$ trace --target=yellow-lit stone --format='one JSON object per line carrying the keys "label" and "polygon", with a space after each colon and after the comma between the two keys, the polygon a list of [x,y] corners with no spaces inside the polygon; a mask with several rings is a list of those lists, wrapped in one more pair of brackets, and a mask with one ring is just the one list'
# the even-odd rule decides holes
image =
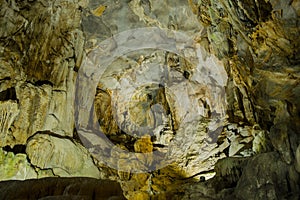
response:
{"label": "yellow-lit stone", "polygon": [[151,139],[149,135],[148,135],[146,136],[145,136],[137,140],[134,144],[134,148],[135,152],[142,153],[148,153],[153,151],[153,145],[151,141]]}
{"label": "yellow-lit stone", "polygon": [[99,17],[100,16],[103,14],[107,7],[108,6],[101,5],[100,6],[93,10],[92,12],[94,15]]}

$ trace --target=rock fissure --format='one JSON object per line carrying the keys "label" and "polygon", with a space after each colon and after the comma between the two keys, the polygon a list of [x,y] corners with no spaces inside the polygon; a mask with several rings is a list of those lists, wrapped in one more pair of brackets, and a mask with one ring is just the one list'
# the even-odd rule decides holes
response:
{"label": "rock fissure", "polygon": [[[300,49],[299,30],[300,4],[298,0],[235,0],[225,1],[208,0],[164,1],[142,0],[116,1],[78,0],[32,1],[2,0],[0,6],[0,178],[0,199],[10,199],[26,196],[30,199],[51,197],[56,194],[63,198],[124,198],[121,193],[129,199],[297,199],[300,193],[299,179],[300,167],[300,140],[299,135],[300,123],[299,55]],[[111,58],[114,60],[107,66],[98,63]],[[36,179],[22,182],[7,181],[12,180]],[[94,69],[104,70],[100,76]],[[118,51],[129,50],[119,56]],[[76,176],[92,177],[97,179],[81,178]],[[38,191],[29,193],[29,187]],[[137,168],[143,170],[139,173],[134,173]],[[98,179],[110,179],[115,181],[102,181]],[[161,160],[169,163],[162,166]],[[185,38],[191,38],[186,44]]]}

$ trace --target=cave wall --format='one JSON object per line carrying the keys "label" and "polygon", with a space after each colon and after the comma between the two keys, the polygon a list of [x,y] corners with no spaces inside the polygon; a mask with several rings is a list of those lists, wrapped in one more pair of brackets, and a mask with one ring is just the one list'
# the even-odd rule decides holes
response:
{"label": "cave wall", "polygon": [[[284,2],[286,1],[260,1],[256,2],[252,1],[243,2],[237,1],[219,2],[211,1],[210,4],[205,4],[204,1],[194,2],[190,1],[201,22],[207,26],[208,32],[208,39],[211,41],[212,49],[220,59],[226,59],[227,63],[227,70],[229,77],[228,88],[228,102],[230,102],[228,113],[231,121],[239,120],[252,124],[257,123],[265,130],[270,131],[270,138],[275,149],[281,153],[288,164],[290,164],[292,155],[294,155],[299,144],[299,140],[297,132],[299,131],[299,104],[297,100],[299,97],[299,41],[298,37],[299,27],[298,23],[299,11],[299,3],[296,1]],[[280,144],[275,144],[280,141],[272,141],[272,139],[282,137]],[[292,138],[288,139],[287,135]]]}
{"label": "cave wall", "polygon": [[[195,199],[204,198],[271,199],[296,198],[299,193],[300,151],[300,105],[298,100],[300,96],[299,77],[300,50],[299,29],[300,2],[296,0],[225,1],[205,0],[169,1],[87,1],[83,0],[35,1],[1,0],[0,19],[0,174],[0,180],[19,180],[57,176],[62,177],[74,177],[81,176],[120,181],[125,196],[130,199],[163,198]],[[177,142],[170,154],[175,160],[175,164],[150,172],[137,174],[130,172],[131,164],[128,160],[120,165],[129,166],[127,171],[109,168],[101,163],[95,154],[85,148],[75,128],[76,112],[75,106],[76,90],[76,79],[82,63],[100,42],[122,31],[153,26],[182,32],[194,39],[196,48],[200,48],[209,70],[221,66],[227,74],[226,79],[224,105],[217,107],[216,99],[210,91],[214,83],[198,84],[206,74],[196,73],[199,66],[187,63],[182,57],[165,51],[141,51],[118,58],[104,75],[97,87],[95,102],[96,118],[93,123],[99,123],[109,139],[122,149],[140,153],[145,153],[164,149],[174,137]],[[132,87],[126,84],[118,94],[104,87],[112,82],[112,76],[117,80],[148,80],[152,76],[157,76],[156,71],[147,69],[160,62],[165,62],[174,80],[184,83],[188,80],[193,80],[191,86],[168,85],[183,99],[188,99],[185,103],[192,106],[182,109],[172,98],[172,93],[155,85],[150,85],[146,88],[138,88],[133,99],[139,103],[131,105],[129,110],[135,118],[130,119],[139,125],[155,125],[157,117],[144,112],[144,105],[148,110],[152,104],[160,103],[167,112],[158,117],[165,120],[165,129],[156,133],[156,138],[125,134],[118,125],[123,123],[127,130],[133,130],[134,126],[126,126],[126,118],[115,119],[113,107],[109,104],[114,94],[121,103]],[[200,118],[189,114],[187,119],[192,119],[183,126],[178,126],[186,114],[185,110],[197,107]],[[213,144],[204,140],[208,137],[206,133],[209,124],[219,133]],[[215,111],[221,113],[225,108],[226,114],[221,121],[211,115]],[[123,116],[127,107],[121,104],[118,116]],[[200,182],[200,177],[211,178],[213,171],[217,176],[204,182]],[[144,75],[139,76],[132,66],[143,71]],[[89,120],[92,116],[83,116],[83,120]],[[91,87],[83,84],[83,89]],[[100,156],[108,156],[103,151]]]}
{"label": "cave wall", "polygon": [[258,155],[249,160],[242,171],[241,177],[237,182],[235,190],[230,192],[235,193],[235,198],[242,199],[269,199],[296,198],[293,193],[299,193],[299,177],[296,173],[297,169],[299,142],[299,104],[298,100],[299,96],[299,41],[298,37],[299,29],[299,1],[294,1],[189,1],[193,8],[194,13],[198,15],[198,19],[207,27],[207,37],[210,42],[212,51],[221,59],[225,60],[229,80],[227,86],[228,113],[230,122],[242,121],[248,124],[258,124],[266,133],[267,142],[270,148],[264,149],[267,153]]}

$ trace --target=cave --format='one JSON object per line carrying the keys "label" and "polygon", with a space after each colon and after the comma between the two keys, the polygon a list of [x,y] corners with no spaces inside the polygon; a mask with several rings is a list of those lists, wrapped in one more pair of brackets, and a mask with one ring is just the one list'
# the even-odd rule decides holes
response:
{"label": "cave", "polygon": [[295,200],[300,196],[300,80],[300,0],[231,0],[227,1],[203,0],[165,0],[161,1],[147,0],[48,0],[1,0],[0,9],[0,199],[128,199],[132,200],[163,199],[184,199]]}

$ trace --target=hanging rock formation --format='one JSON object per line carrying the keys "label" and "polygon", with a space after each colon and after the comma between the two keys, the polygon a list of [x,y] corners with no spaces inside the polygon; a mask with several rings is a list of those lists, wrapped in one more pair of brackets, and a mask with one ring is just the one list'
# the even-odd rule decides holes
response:
{"label": "hanging rock formation", "polygon": [[[300,41],[299,36],[300,4],[299,0],[228,0],[182,0],[168,1],[138,0],[123,1],[83,0],[30,1],[0,0],[0,181],[0,199],[24,198],[29,199],[109,199],[230,199],[297,199],[300,194],[299,178],[300,168],[300,88],[299,84],[300,68]],[[112,62],[102,65],[113,56]],[[95,69],[100,70],[102,74],[97,74]]]}

